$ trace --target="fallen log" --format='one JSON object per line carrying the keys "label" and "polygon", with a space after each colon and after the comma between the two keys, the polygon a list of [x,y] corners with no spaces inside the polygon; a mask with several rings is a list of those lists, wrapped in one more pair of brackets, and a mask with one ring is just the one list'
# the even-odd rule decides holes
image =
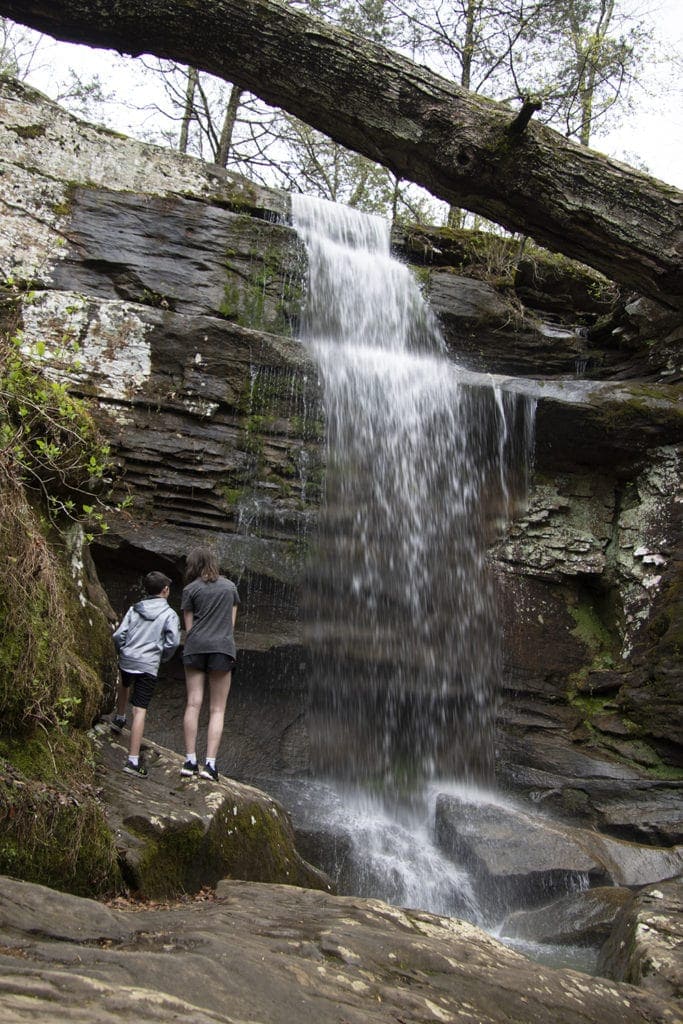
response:
{"label": "fallen log", "polygon": [[63,40],[116,49],[134,55],[147,52],[186,63],[226,79],[293,114],[348,147],[384,164],[401,177],[419,183],[440,198],[481,214],[512,230],[524,232],[542,245],[593,266],[615,281],[677,309],[683,306],[681,191],[570,141],[532,119],[521,129],[517,112],[465,90],[404,57],[273,0],[145,0],[0,0],[0,14]]}

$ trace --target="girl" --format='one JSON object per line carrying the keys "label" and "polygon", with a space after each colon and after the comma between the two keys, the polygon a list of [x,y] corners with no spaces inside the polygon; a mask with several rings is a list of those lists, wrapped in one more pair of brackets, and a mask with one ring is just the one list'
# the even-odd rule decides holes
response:
{"label": "girl", "polygon": [[[195,547],[187,557],[186,578],[187,584],[183,590],[181,604],[186,632],[183,659],[186,677],[187,701],[184,717],[184,730],[186,759],[181,772],[181,776],[197,776],[216,781],[218,777],[216,758],[223,731],[225,710],[236,659],[236,650],[233,631],[240,599],[235,584],[230,580],[221,576],[215,554],[208,547]],[[210,702],[205,765],[199,772],[196,749],[199,716],[203,701],[205,680],[208,675]]]}

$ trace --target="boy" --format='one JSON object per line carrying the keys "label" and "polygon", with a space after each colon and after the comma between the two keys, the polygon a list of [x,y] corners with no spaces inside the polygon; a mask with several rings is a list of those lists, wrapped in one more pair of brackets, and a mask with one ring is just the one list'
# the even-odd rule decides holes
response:
{"label": "boy", "polygon": [[126,722],[125,714],[129,690],[132,685],[133,720],[130,737],[129,755],[123,772],[142,778],[147,778],[147,770],[140,760],[140,750],[147,710],[156,685],[160,662],[169,660],[180,644],[180,623],[177,615],[168,604],[171,580],[161,572],[153,571],[144,577],[143,586],[148,597],[129,608],[121,623],[112,636],[119,657],[120,677],[117,700],[117,709],[110,726],[114,732],[120,733]]}

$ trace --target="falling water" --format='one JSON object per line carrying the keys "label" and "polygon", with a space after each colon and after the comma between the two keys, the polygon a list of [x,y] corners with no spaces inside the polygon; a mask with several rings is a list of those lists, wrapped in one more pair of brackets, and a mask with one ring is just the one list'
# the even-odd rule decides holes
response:
{"label": "falling water", "polygon": [[[376,865],[392,857],[406,836],[423,827],[425,784],[435,777],[484,782],[492,776],[496,690],[500,657],[492,591],[484,549],[512,498],[507,464],[525,416],[518,415],[517,400],[490,387],[477,387],[446,357],[442,335],[409,270],[390,256],[389,229],[386,221],[322,201],[293,195],[293,223],[307,249],[309,275],[301,338],[316,359],[324,391],[327,424],[327,488],[307,589],[315,668],[311,694],[311,745],[315,775],[333,781],[351,807],[346,819],[363,822],[356,830],[366,859]],[[410,889],[410,899],[418,899],[410,881],[393,881],[374,894],[402,901],[393,891]],[[442,910],[442,898],[423,892],[421,906]],[[382,838],[374,858],[368,828],[372,820]],[[387,836],[394,830],[393,853],[388,855]]]}

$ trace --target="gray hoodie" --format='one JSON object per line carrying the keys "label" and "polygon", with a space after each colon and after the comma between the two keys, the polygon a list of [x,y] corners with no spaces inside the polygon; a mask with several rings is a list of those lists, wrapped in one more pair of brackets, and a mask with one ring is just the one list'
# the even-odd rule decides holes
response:
{"label": "gray hoodie", "polygon": [[141,601],[129,608],[121,623],[113,635],[114,643],[119,656],[119,665],[122,670],[135,673],[146,672],[156,676],[158,672],[160,662],[170,659],[180,643],[180,625],[178,617],[164,597],[154,596]]}

